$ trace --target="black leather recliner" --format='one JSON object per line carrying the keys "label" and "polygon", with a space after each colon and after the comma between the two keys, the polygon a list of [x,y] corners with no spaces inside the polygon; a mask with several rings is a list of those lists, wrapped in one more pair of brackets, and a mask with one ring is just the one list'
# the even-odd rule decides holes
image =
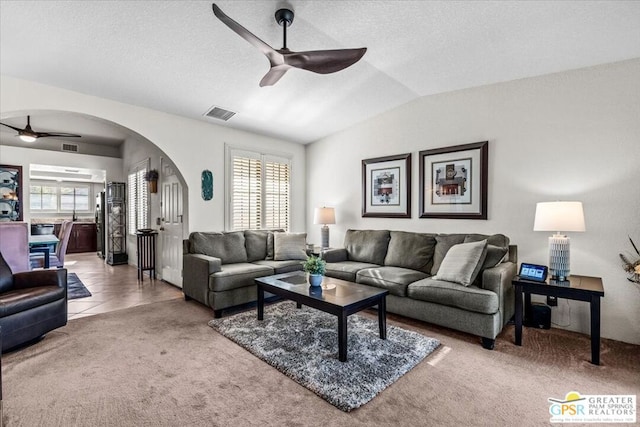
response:
{"label": "black leather recliner", "polygon": [[0,252],[0,323],[2,336],[1,345],[2,352],[12,349],[42,336],[48,332],[67,324],[67,269],[26,271],[14,274]]}

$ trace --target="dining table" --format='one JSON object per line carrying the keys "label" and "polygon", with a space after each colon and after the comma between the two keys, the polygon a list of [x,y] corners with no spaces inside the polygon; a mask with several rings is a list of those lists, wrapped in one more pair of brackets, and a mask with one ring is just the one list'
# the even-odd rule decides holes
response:
{"label": "dining table", "polygon": [[29,249],[31,253],[39,252],[44,254],[44,268],[50,268],[50,248],[59,243],[59,239],[55,235],[51,234],[47,234],[45,235],[29,235]]}

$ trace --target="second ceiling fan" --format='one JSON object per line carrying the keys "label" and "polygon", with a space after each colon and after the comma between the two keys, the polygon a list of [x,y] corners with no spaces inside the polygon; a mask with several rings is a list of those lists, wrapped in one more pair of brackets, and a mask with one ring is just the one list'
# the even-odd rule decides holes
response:
{"label": "second ceiling fan", "polygon": [[66,133],[61,133],[39,132],[35,131],[31,128],[30,121],[30,117],[28,114],[27,119],[27,123],[26,127],[22,129],[8,124],[0,123],[0,124],[10,128],[18,132],[18,136],[22,141],[27,142],[33,142],[37,139],[47,137],[81,137],[81,135]]}
{"label": "second ceiling fan", "polygon": [[271,68],[260,82],[260,87],[273,85],[291,68],[299,68],[321,74],[333,73],[344,69],[359,61],[368,48],[325,50],[294,52],[287,48],[286,29],[293,22],[294,12],[288,9],[279,9],[275,14],[275,18],[278,24],[283,27],[283,47],[277,51],[229,17],[215,4],[211,5],[215,16],[231,29],[261,51],[269,60]]}

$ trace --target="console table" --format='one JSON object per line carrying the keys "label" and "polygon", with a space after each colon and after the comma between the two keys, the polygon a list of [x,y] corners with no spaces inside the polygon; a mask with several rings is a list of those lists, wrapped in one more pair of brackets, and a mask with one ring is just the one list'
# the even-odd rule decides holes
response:
{"label": "console table", "polygon": [[538,282],[522,279],[518,275],[513,279],[512,283],[515,288],[515,345],[522,346],[523,305],[523,292],[524,294],[525,316],[531,316],[531,294],[543,295],[589,302],[590,306],[591,340],[591,362],[596,365],[600,365],[600,299],[604,294],[602,279],[598,277],[571,275],[564,281],[558,281],[549,279],[545,282]]}

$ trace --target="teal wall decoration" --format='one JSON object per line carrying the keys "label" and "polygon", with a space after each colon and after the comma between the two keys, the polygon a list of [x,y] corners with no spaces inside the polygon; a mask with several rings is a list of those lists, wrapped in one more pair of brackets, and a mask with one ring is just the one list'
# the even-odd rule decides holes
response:
{"label": "teal wall decoration", "polygon": [[213,199],[213,176],[211,171],[207,170],[203,170],[201,176],[202,196],[203,200],[207,201]]}

